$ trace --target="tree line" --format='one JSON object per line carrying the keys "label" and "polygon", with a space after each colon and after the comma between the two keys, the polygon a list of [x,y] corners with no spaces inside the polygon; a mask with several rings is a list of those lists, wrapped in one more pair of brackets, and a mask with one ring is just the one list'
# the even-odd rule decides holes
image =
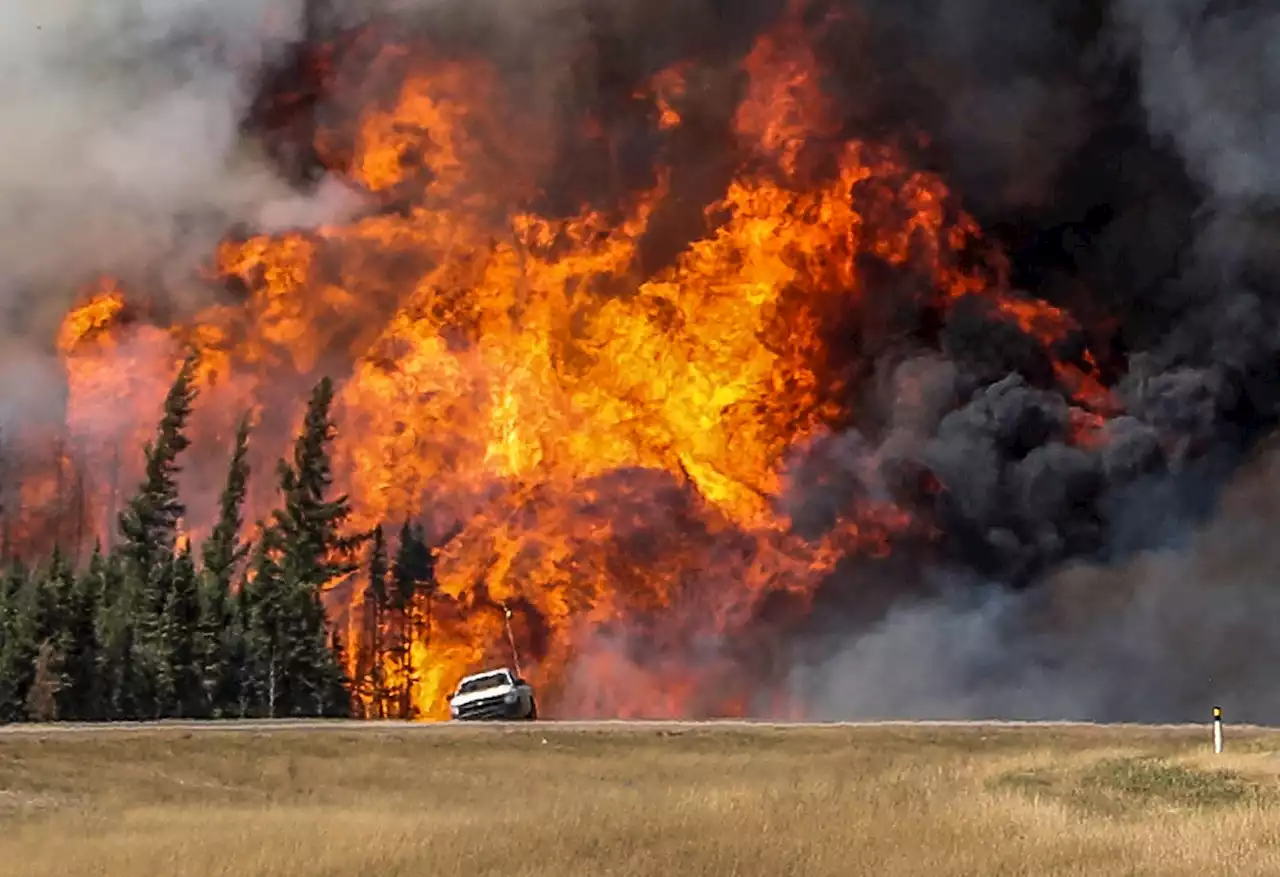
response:
{"label": "tree line", "polygon": [[[348,497],[334,494],[330,450],[335,434],[332,382],[326,377],[315,386],[290,456],[277,462],[277,506],[249,540],[245,535],[244,506],[250,474],[248,417],[239,423],[213,529],[196,551],[181,531],[186,510],[177,491],[181,454],[191,445],[185,431],[197,396],[194,358],[186,360],[167,394],[154,439],[144,447],[144,477],[117,517],[119,540],[108,551],[97,545],[87,563],[76,565],[59,548],[40,563],[11,561],[0,574],[0,722],[293,717],[413,716],[412,642],[426,636],[425,614],[434,581],[434,558],[421,527],[404,523],[393,558],[381,527],[351,535]],[[354,655],[327,617],[322,598],[325,586],[361,571],[368,582]]]}

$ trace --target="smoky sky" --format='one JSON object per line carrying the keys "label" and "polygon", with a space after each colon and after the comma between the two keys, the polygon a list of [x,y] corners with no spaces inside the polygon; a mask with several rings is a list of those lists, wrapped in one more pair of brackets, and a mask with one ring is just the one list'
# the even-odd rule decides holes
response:
{"label": "smoky sky", "polygon": [[[1275,425],[1277,361],[1275,162],[1275,61],[1268,54],[1280,17],[1267,3],[1029,4],[958,2],[862,5],[890,90],[864,100],[857,123],[895,128],[906,114],[935,136],[924,160],[933,160],[1012,256],[1014,282],[1076,314],[1123,407],[1096,449],[1071,447],[1062,396],[1036,381],[1037,364],[1017,342],[953,318],[943,332],[944,361],[921,355],[885,365],[884,427],[830,443],[859,453],[821,451],[817,464],[849,473],[843,481],[865,485],[868,459],[879,473],[922,467],[943,486],[929,505],[943,528],[941,556],[893,581],[889,600],[874,571],[863,569],[834,577],[824,598],[859,623],[821,623],[804,639],[794,681],[821,717],[1070,718],[1121,720],[1195,720],[1219,699],[1243,719],[1277,721],[1280,711],[1258,658],[1276,650],[1277,607],[1267,534],[1277,515],[1269,500],[1276,451],[1254,444]],[[904,423],[900,408],[917,409],[922,374],[938,402],[928,416]],[[841,502],[821,491],[800,492],[799,509]]]}

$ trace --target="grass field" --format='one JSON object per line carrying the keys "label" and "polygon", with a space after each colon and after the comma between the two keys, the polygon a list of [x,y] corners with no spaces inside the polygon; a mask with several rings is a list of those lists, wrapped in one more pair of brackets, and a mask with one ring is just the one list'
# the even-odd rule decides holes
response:
{"label": "grass field", "polygon": [[620,875],[875,875],[881,877],[968,875],[1280,875],[1280,733],[1235,732],[1226,755],[1213,756],[1204,731],[1121,728],[840,727],[787,729],[695,728],[585,730],[523,726],[396,731],[352,730],[195,733],[173,730],[96,734],[0,735],[0,876],[289,877],[296,875],[504,875]]}

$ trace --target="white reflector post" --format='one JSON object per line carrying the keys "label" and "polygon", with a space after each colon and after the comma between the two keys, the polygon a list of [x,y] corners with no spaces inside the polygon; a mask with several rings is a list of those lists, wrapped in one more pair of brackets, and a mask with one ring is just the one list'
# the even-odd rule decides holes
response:
{"label": "white reflector post", "polygon": [[1222,709],[1216,706],[1213,709],[1213,732],[1214,752],[1219,755],[1223,750]]}

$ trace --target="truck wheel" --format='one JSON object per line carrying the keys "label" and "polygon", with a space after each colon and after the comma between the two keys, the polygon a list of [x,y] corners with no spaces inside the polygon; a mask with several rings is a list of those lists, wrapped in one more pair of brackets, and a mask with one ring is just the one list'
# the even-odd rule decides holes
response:
{"label": "truck wheel", "polygon": [[529,711],[527,717],[527,721],[536,721],[538,717],[537,705],[535,700],[531,699]]}

